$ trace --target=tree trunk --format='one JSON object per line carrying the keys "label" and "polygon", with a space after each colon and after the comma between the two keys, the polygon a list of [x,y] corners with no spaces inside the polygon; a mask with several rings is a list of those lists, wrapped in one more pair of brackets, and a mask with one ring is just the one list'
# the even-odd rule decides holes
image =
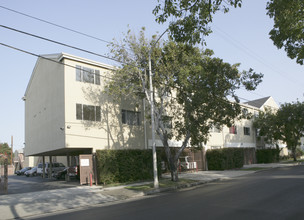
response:
{"label": "tree trunk", "polygon": [[296,154],[296,148],[294,148],[293,150],[292,148],[292,152],[293,160],[296,161],[297,161]]}
{"label": "tree trunk", "polygon": [[178,149],[178,151],[173,154],[171,152],[168,142],[168,137],[166,131],[165,133],[163,128],[161,129],[159,125],[159,121],[157,121],[158,120],[160,120],[159,117],[156,117],[157,120],[156,126],[156,131],[162,141],[165,151],[169,168],[171,175],[171,179],[172,181],[177,182],[178,180],[178,161],[179,157],[187,145],[190,138],[190,133],[188,130],[184,141],[183,142],[182,146]]}
{"label": "tree trunk", "polygon": [[178,172],[176,168],[174,171],[171,171],[171,181],[176,182],[178,182]]}
{"label": "tree trunk", "polygon": [[178,181],[178,169],[177,162],[179,161],[175,161],[175,155],[172,155],[171,153],[171,157],[169,159],[169,167],[171,175],[171,181],[176,182]]}

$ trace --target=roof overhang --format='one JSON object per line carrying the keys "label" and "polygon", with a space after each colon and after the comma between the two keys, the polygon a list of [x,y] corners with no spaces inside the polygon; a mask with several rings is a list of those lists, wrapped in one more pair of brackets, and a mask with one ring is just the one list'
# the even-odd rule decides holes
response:
{"label": "roof overhang", "polygon": [[51,151],[42,152],[33,154],[25,155],[28,156],[77,156],[81,154],[92,154],[92,148],[64,148],[60,149]]}

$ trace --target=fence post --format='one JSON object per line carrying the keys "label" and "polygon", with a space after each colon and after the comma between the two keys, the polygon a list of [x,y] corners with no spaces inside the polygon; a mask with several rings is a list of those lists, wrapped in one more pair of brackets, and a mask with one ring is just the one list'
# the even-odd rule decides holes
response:
{"label": "fence post", "polygon": [[5,158],[4,163],[4,193],[7,194],[8,182],[8,160],[9,159]]}

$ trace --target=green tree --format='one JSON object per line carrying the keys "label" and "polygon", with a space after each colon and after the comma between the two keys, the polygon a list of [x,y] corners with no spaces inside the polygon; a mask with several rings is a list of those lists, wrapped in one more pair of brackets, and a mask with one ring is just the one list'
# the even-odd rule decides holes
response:
{"label": "green tree", "polygon": [[200,43],[202,40],[204,43],[204,36],[208,35],[212,32],[208,25],[212,21],[212,17],[216,12],[221,11],[225,13],[229,12],[229,7],[241,7],[242,0],[175,0],[170,0],[162,1],[158,0],[159,4],[154,8],[153,13],[156,17],[156,21],[159,23],[165,23],[170,17],[177,18],[177,21],[169,23],[169,28],[171,37],[176,41],[186,43],[193,44]]}
{"label": "green tree", "polygon": [[7,158],[8,160],[9,165],[11,162],[11,149],[7,143],[0,143],[0,164],[4,164],[4,159]]}
{"label": "green tree", "polygon": [[270,111],[266,111],[265,113],[261,112],[254,122],[254,126],[260,130],[260,136],[265,136],[269,142],[274,142],[280,140],[286,143],[289,150],[291,150],[293,158],[295,161],[297,160],[296,155],[297,148],[300,144],[300,138],[304,136],[304,102],[297,101],[292,103],[286,103],[280,106],[277,112]]}
{"label": "green tree", "polygon": [[[230,7],[241,7],[242,3],[242,0],[170,0],[162,1],[158,0],[158,5],[154,8],[153,12],[158,23],[164,23],[175,18],[178,20],[169,23],[170,36],[176,41],[193,44],[204,42],[204,36],[209,35],[212,31],[208,25],[212,20],[213,15],[219,11],[228,12]],[[270,37],[273,41],[274,45],[280,49],[284,47],[287,54],[291,59],[296,59],[296,63],[303,65],[304,55],[304,0],[269,0],[267,3],[267,14],[274,19],[274,27],[269,33]]]}
{"label": "green tree", "polygon": [[263,138],[265,142],[265,143],[270,144],[278,145],[278,141],[280,140],[280,136],[278,131],[276,120],[276,114],[274,110],[266,107],[265,111],[261,111],[254,119],[253,126],[258,129],[258,134],[259,138]]}
{"label": "green tree", "polygon": [[275,46],[280,49],[284,47],[287,54],[291,59],[296,59],[296,63],[303,65],[304,57],[304,0],[270,0],[267,5],[268,15],[274,19],[274,25],[273,29],[269,33],[271,39],[272,39]]}
{"label": "green tree", "polygon": [[[198,146],[202,143],[208,141],[209,129],[214,125],[220,126],[225,125],[231,126],[234,119],[240,115],[241,111],[238,98],[235,92],[242,86],[249,90],[254,90],[261,81],[262,74],[257,74],[252,70],[240,72],[238,69],[239,64],[231,65],[218,58],[212,58],[213,53],[210,50],[202,51],[199,48],[184,44],[171,41],[167,41],[160,45],[159,43],[153,48],[151,57],[152,63],[154,88],[153,89],[155,108],[154,114],[155,118],[156,131],[164,146],[171,175],[173,181],[178,181],[178,159],[184,149],[188,146]],[[121,47],[114,43],[112,50],[114,57],[123,63],[121,67],[113,72],[113,81],[109,81],[106,91],[113,96],[132,96],[136,99],[145,97],[151,104],[149,96],[151,89],[147,84],[148,62],[148,56],[151,45],[155,45],[156,36],[150,41],[146,39],[142,30],[138,38],[129,32],[125,38],[123,45],[129,48]],[[171,139],[182,141],[182,146],[174,153],[170,151],[168,141]],[[228,101],[228,97],[234,98],[235,102]],[[168,129],[168,124],[171,124],[172,129]]]}

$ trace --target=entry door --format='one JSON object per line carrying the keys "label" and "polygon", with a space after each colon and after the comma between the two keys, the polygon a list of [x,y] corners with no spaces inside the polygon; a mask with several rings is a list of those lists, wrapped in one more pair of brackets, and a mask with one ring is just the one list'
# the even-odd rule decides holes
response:
{"label": "entry door", "polygon": [[93,184],[94,183],[95,183],[94,167],[93,160],[93,155],[91,154],[87,155],[79,155],[80,174],[80,184],[88,184],[89,186],[91,179]]}

